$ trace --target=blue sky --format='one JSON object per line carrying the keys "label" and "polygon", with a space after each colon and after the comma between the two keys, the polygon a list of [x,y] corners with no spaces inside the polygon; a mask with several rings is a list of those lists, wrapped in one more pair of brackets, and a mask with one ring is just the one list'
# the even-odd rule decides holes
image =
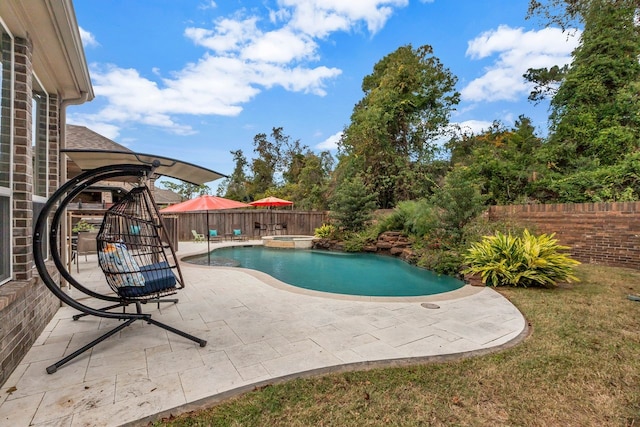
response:
{"label": "blue sky", "polygon": [[363,96],[361,85],[364,76],[371,73],[376,62],[403,45],[411,44],[416,48],[426,43],[434,47],[434,54],[458,79],[457,90],[461,92],[461,102],[450,119],[469,131],[480,131],[497,119],[509,127],[521,113],[531,118],[541,136],[547,129],[548,103],[533,105],[527,99],[530,88],[521,77],[527,68],[566,64],[578,42],[579,32],[569,35],[556,28],[545,28],[538,19],[525,20],[529,0],[238,0],[234,1],[188,0],[73,0],[96,96],[92,102],[68,108],[68,122],[85,126],[136,151],[173,157],[229,174],[233,171],[232,150],[242,149],[247,158],[253,158],[253,137],[259,133],[269,134],[273,127],[283,127],[285,134],[316,151],[328,149],[335,153],[335,142],[349,121],[354,106]]}

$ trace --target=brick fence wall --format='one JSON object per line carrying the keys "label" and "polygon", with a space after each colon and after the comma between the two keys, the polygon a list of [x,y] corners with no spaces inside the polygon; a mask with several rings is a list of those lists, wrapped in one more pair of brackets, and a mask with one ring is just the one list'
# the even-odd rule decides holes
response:
{"label": "brick fence wall", "polygon": [[539,232],[555,233],[560,244],[568,246],[573,257],[582,262],[640,269],[640,202],[627,202],[621,203],[556,204],[536,205],[493,206],[489,210],[489,219],[496,220],[502,218],[512,218],[534,225]]}

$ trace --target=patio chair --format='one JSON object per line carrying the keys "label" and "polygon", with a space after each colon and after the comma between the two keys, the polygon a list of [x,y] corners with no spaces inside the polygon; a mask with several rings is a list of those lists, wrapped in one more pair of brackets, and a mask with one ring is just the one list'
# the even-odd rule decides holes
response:
{"label": "patio chair", "polygon": [[266,233],[267,229],[267,225],[259,222],[255,222],[254,225],[254,235],[259,236],[261,236]]}
{"label": "patio chair", "polygon": [[244,241],[248,240],[247,236],[243,233],[241,227],[238,225],[232,225],[232,229],[231,238],[232,241]]}
{"label": "patio chair", "polygon": [[202,234],[197,233],[196,230],[191,230],[193,237],[195,242],[204,242],[204,235]]}
{"label": "patio chair", "polygon": [[215,229],[209,229],[208,238],[210,242],[221,242],[223,236],[221,236],[218,232],[217,228]]}

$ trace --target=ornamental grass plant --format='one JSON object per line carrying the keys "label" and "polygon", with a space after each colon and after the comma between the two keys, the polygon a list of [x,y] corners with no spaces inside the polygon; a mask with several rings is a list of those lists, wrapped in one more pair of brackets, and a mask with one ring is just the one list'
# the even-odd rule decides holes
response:
{"label": "ornamental grass plant", "polygon": [[535,237],[526,228],[520,236],[515,236],[497,231],[493,236],[486,236],[479,242],[472,244],[464,258],[465,263],[469,266],[462,273],[473,275],[477,274],[481,276],[483,284],[494,286],[501,286],[505,285],[527,287],[531,286],[554,287],[560,282],[567,282],[578,281],[572,269],[580,263],[562,252],[569,247],[559,245],[553,234],[541,234]]}

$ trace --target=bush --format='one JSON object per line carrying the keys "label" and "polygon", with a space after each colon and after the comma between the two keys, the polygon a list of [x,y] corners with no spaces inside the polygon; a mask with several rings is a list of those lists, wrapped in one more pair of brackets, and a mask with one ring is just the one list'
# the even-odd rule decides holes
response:
{"label": "bush", "polygon": [[333,238],[336,232],[336,227],[330,224],[323,224],[321,227],[315,228],[314,233],[314,237],[319,238]]}
{"label": "bush", "polygon": [[363,181],[360,177],[355,177],[350,180],[343,181],[337,189],[330,204],[330,216],[335,223],[347,231],[360,231],[364,229],[373,216],[373,212],[376,208],[376,201],[377,195],[369,191]]}
{"label": "bush", "polygon": [[76,233],[79,232],[90,231],[94,231],[95,227],[91,224],[84,220],[80,220],[72,229],[72,232]]}
{"label": "bush", "polygon": [[420,238],[429,232],[438,225],[438,218],[435,209],[428,199],[422,199],[414,201],[400,201],[391,214],[384,217],[380,222],[380,232],[385,231],[400,231],[407,235],[411,235]]}
{"label": "bush", "polygon": [[434,272],[440,274],[455,276],[459,273],[460,266],[462,263],[462,257],[458,252],[450,250],[430,249],[426,249],[419,252],[419,257],[416,263],[416,265]]}
{"label": "bush", "polygon": [[579,281],[573,274],[573,267],[580,264],[565,254],[558,252],[569,248],[557,244],[557,240],[553,238],[554,234],[550,235],[544,234],[537,236],[530,234],[528,230],[524,230],[522,237],[515,237],[510,234],[504,234],[498,231],[492,236],[485,236],[483,240],[472,245],[463,259],[469,266],[463,273],[481,274],[483,283],[494,286],[506,285],[527,287],[532,286],[554,287],[558,281]]}
{"label": "bush", "polygon": [[346,233],[344,237],[344,251],[349,252],[361,252],[366,245],[373,244],[376,240],[378,236],[377,227],[373,226],[369,226],[364,230],[356,233],[352,232]]}

